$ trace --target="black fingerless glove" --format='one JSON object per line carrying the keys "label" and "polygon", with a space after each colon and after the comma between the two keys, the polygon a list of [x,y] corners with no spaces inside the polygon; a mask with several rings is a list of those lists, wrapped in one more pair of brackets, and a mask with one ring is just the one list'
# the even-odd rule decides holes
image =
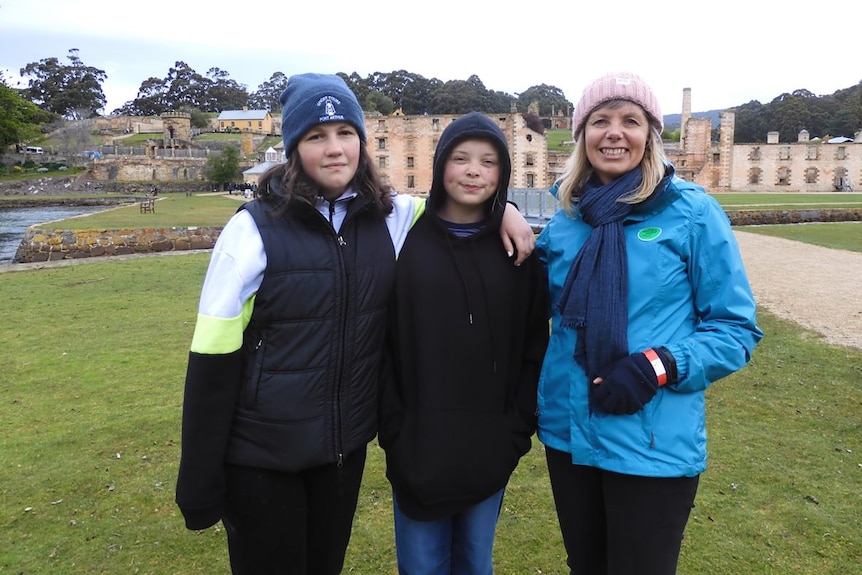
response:
{"label": "black fingerless glove", "polygon": [[[633,414],[640,410],[656,393],[659,387],[669,382],[669,373],[675,378],[675,363],[669,353],[662,349],[658,352],[652,348],[642,352],[634,353],[611,364],[597,374],[602,380],[593,391],[592,400],[595,407],[604,412],[617,415]],[[668,367],[667,362],[668,356],[674,365]]]}

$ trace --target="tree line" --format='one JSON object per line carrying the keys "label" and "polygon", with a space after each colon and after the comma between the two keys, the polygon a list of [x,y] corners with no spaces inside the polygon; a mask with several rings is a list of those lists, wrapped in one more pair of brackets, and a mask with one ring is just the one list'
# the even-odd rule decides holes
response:
{"label": "tree line", "polygon": [[[543,126],[540,117],[571,113],[573,106],[562,90],[552,85],[540,84],[514,95],[486,88],[479,77],[474,75],[465,80],[443,81],[402,70],[375,73],[363,77],[356,73],[339,73],[356,94],[364,109],[387,115],[398,109],[408,115],[431,114],[460,114],[475,110],[487,113],[507,113],[514,109],[524,115],[530,127],[541,133]],[[21,76],[28,79],[28,86],[22,89],[10,88],[0,72],[0,102],[9,113],[0,118],[0,145],[29,141],[39,134],[35,127],[61,121],[99,117],[107,101],[101,88],[107,77],[105,71],[87,65],[80,59],[77,49],[70,49],[65,63],[54,57],[27,64],[20,71]],[[170,111],[183,111],[191,114],[193,126],[206,127],[206,114],[246,107],[280,113],[279,97],[286,86],[289,77],[278,71],[252,91],[232,79],[227,71],[213,67],[202,75],[184,62],[177,61],[164,78],[150,77],[142,82],[135,98],[112,111],[111,115],[151,116]],[[782,142],[796,142],[798,132],[805,128],[812,136],[839,135],[851,136],[862,127],[862,87],[861,83],[822,97],[803,89],[783,94],[766,104],[754,101],[733,108],[736,112],[735,143],[764,142],[768,131],[778,131]]]}
{"label": "tree line", "polygon": [[797,142],[799,131],[807,130],[811,137],[845,136],[852,138],[862,127],[862,81],[855,86],[839,90],[830,95],[818,96],[807,90],[802,89],[780,95],[767,104],[754,101],[735,107],[735,126],[734,141],[738,143],[752,143],[765,142],[769,131],[779,131],[779,141],[788,143]]}
{"label": "tree line", "polygon": [[[407,114],[459,114],[478,109],[487,113],[508,113],[514,107],[521,113],[528,113],[530,104],[537,103],[536,114],[548,116],[558,111],[568,114],[573,107],[560,88],[544,85],[534,86],[517,95],[487,89],[477,75],[465,80],[443,81],[400,70],[387,73],[378,72],[362,77],[355,72],[351,74],[339,73],[356,94],[365,110],[389,114],[398,109]],[[201,74],[184,62],[177,61],[164,78],[149,77],[142,82],[134,99],[111,111],[110,115],[156,116],[169,111],[215,113],[247,107],[280,113],[279,97],[287,85],[288,76],[281,72],[276,72],[253,91],[232,79],[227,71],[214,67]],[[107,78],[105,71],[83,64],[76,49],[71,49],[67,57],[70,62],[64,63],[55,57],[28,64],[20,70],[21,76],[28,79],[28,86],[20,91],[21,96],[42,109],[68,120],[98,117],[106,101],[101,85]]]}

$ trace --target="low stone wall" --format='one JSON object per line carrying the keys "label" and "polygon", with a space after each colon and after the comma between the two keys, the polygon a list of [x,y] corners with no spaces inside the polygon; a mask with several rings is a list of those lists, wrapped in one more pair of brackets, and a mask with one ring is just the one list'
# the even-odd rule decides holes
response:
{"label": "low stone wall", "polygon": [[[821,223],[836,222],[862,221],[862,208],[826,208],[822,209],[772,210],[725,210],[732,226],[774,225],[821,222]],[[537,234],[542,231],[543,226],[533,224],[533,231]]]}
{"label": "low stone wall", "polygon": [[70,259],[184,250],[209,249],[213,247],[223,227],[155,228],[112,230],[98,230],[90,229],[76,230],[50,229],[34,226],[27,230],[14,259],[14,263],[30,263]]}

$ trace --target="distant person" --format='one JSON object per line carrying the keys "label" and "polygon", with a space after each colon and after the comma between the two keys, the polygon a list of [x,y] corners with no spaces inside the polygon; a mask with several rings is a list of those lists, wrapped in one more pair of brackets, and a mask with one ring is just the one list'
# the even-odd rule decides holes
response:
{"label": "distant person", "polygon": [[518,268],[500,250],[497,236],[505,207],[511,167],[506,138],[496,123],[481,113],[470,113],[455,120],[442,132],[434,156],[432,185],[424,214],[416,222],[402,248],[395,269],[395,284],[387,349],[392,365],[385,375],[379,441],[386,451],[387,475],[393,487],[394,519],[398,571],[403,575],[485,575],[493,572],[492,553],[495,531],[506,485],[521,456],[529,450],[536,423],[536,385],[548,338],[547,293],[540,261],[531,256]]}
{"label": "distant person", "polygon": [[[262,175],[257,200],[243,203],[218,237],[203,285],[186,374],[182,421],[182,452],[175,497],[188,529],[205,529],[222,520],[226,529],[231,568],[234,574],[276,573],[334,575],[342,570],[368,447],[378,428],[378,391],[388,303],[392,292],[396,256],[424,202],[393,194],[382,182],[368,153],[364,117],[356,97],[338,75],[301,74],[291,77],[281,97],[283,138],[287,160]],[[512,222],[519,258],[508,258],[511,266],[530,252],[534,238],[530,225],[511,207]],[[507,239],[500,250],[512,251]]]}
{"label": "distant person", "polygon": [[706,463],[705,392],[709,385],[743,367],[763,334],[757,326],[755,304],[736,240],[724,210],[701,186],[678,179],[661,146],[662,116],[656,96],[639,75],[623,73],[605,75],[587,86],[573,113],[574,150],[559,181],[552,187],[561,207],[540,234],[536,249],[548,268],[553,327],[539,386],[538,436],[545,446],[551,484],[571,574],[598,575],[674,575],[683,534]]}

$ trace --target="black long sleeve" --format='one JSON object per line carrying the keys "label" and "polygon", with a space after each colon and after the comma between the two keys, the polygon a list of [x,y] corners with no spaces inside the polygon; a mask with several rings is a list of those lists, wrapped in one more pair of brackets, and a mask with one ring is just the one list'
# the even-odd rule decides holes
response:
{"label": "black long sleeve", "polygon": [[225,496],[224,457],[242,374],[241,352],[237,351],[229,354],[219,355],[207,355],[190,352],[186,378],[182,419],[182,451],[176,490],[176,501],[185,519],[186,527],[192,530],[206,529],[216,523],[222,518]]}

